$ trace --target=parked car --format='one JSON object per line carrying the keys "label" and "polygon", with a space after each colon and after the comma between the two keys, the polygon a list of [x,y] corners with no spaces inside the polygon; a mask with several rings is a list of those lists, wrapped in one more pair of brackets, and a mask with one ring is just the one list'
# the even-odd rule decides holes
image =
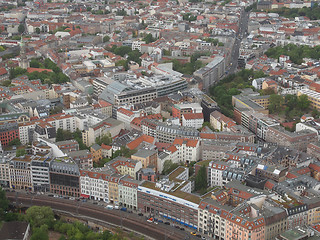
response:
{"label": "parked car", "polygon": [[139,216],[143,216],[143,214],[142,213],[138,213]]}
{"label": "parked car", "polygon": [[195,232],[190,232],[191,235],[196,236],[198,234]]}
{"label": "parked car", "polygon": [[170,222],[164,222],[164,224],[169,225],[170,225]]}
{"label": "parked car", "polygon": [[115,205],[114,208],[114,209],[119,210],[119,206]]}
{"label": "parked car", "polygon": [[182,227],[180,227],[180,230],[184,231],[185,229]]}
{"label": "parked car", "polygon": [[109,209],[114,209],[113,205],[107,205],[106,208]]}
{"label": "parked car", "polygon": [[154,221],[153,218],[150,218],[146,221],[152,223]]}
{"label": "parked car", "polygon": [[126,212],[127,212],[127,208],[125,207],[123,207],[119,210]]}
{"label": "parked car", "polygon": [[159,219],[158,221],[159,223],[163,223],[163,221]]}

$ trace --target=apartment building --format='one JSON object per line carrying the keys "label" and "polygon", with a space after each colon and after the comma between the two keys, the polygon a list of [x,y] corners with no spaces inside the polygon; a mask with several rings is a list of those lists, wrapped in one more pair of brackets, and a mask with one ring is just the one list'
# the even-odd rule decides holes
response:
{"label": "apartment building", "polygon": [[31,164],[31,157],[30,155],[26,155],[22,157],[16,157],[10,160],[9,166],[10,174],[9,172],[10,178],[10,188],[15,189],[32,191],[33,189],[32,179]]}
{"label": "apartment building", "polygon": [[182,123],[181,121],[182,126],[189,127],[191,127],[197,129],[201,128],[204,122],[203,113],[186,113],[182,115]]}
{"label": "apartment building", "polygon": [[59,141],[55,143],[59,149],[65,153],[71,152],[74,151],[78,151],[79,149],[79,145],[77,141],[72,139],[72,140]]}
{"label": "apartment building", "polygon": [[109,134],[113,137],[119,134],[120,130],[124,128],[124,123],[120,121],[116,120],[112,118],[108,118],[108,119],[102,121],[94,125],[89,127],[82,132],[82,138],[83,142],[86,146],[90,146],[95,143],[95,139],[104,135]]}
{"label": "apartment building", "polygon": [[10,168],[9,161],[14,157],[12,156],[1,156],[0,161],[0,186],[5,187],[9,187],[10,185]]}
{"label": "apartment building", "polygon": [[79,167],[80,168],[92,168],[93,166],[93,160],[91,152],[88,150],[80,150],[78,151],[73,151],[68,153],[68,155]]}
{"label": "apartment building", "polygon": [[138,206],[138,192],[137,194],[139,183],[140,185],[140,181],[135,180],[130,177],[126,176],[122,178],[121,178],[119,182],[118,188],[119,194],[119,204],[123,206],[132,209],[137,210]]}
{"label": "apartment building", "polygon": [[230,167],[235,167],[235,165],[229,162],[223,161],[212,161],[209,163],[208,170],[208,182],[211,187],[216,186],[224,186],[223,177],[223,171]]}
{"label": "apartment building", "polygon": [[4,147],[8,145],[11,141],[17,138],[19,138],[19,132],[18,123],[14,122],[8,122],[0,124],[0,141],[2,146]]}
{"label": "apartment building", "polygon": [[130,125],[134,118],[137,117],[136,114],[131,111],[121,107],[117,111],[117,120],[118,120],[124,123],[126,128],[131,128],[131,126]]}
{"label": "apartment building", "polygon": [[304,130],[299,132],[295,132],[293,133],[286,130],[282,127],[278,126],[271,126],[273,127],[269,127],[266,133],[266,137],[265,139],[267,142],[276,143],[281,146],[288,147],[298,150],[302,151],[306,151],[309,143],[316,142],[318,141],[318,138],[317,133],[314,132],[309,130]]}
{"label": "apartment building", "polygon": [[118,173],[122,175],[128,175],[135,180],[137,172],[142,168],[142,161],[140,161],[136,159],[131,159],[119,156],[106,163],[105,166],[108,166],[112,168]]}
{"label": "apartment building", "polygon": [[215,111],[210,114],[210,123],[213,128],[218,130],[221,131],[231,131],[231,128],[236,125],[236,122],[230,118],[217,111]]}
{"label": "apartment building", "polygon": [[109,186],[108,181],[109,177],[112,173],[112,171],[105,169],[92,169],[90,170],[80,170],[80,175],[81,197],[87,198],[100,201],[109,202]]}
{"label": "apartment building", "polygon": [[175,104],[172,108],[172,114],[173,118],[179,118],[180,123],[182,123],[182,117],[184,114],[193,113],[202,113],[202,109],[203,110],[200,104],[198,103],[184,103],[180,104]]}
{"label": "apartment building", "polygon": [[197,161],[200,159],[200,141],[195,139],[181,138],[176,138],[173,142],[172,144],[177,150],[176,158],[175,162],[182,162],[187,163]]}
{"label": "apartment building", "polygon": [[113,203],[117,205],[119,204],[119,183],[120,179],[124,177],[125,176],[115,173],[109,177],[108,187],[109,189],[109,202]]}
{"label": "apartment building", "polygon": [[204,67],[196,71],[195,71],[193,75],[197,78],[201,79],[202,83],[202,89],[206,91],[208,91],[209,87],[219,81],[221,77],[225,74],[225,58],[221,56],[215,56],[213,60],[208,64]]}
{"label": "apartment building", "polygon": [[201,159],[204,160],[221,160],[226,158],[226,152],[233,150],[236,146],[236,143],[232,143],[223,141],[212,140],[204,139],[206,140],[201,140]]}
{"label": "apartment building", "polygon": [[299,89],[297,96],[306,95],[307,95],[308,99],[310,102],[311,107],[312,107],[319,111],[320,109],[320,93],[317,92],[309,89],[301,89],[300,91]]}
{"label": "apartment building", "polygon": [[157,162],[158,156],[157,151],[153,150],[143,149],[139,149],[136,153],[131,156],[132,159],[138,161],[140,161],[142,164],[142,168],[151,168],[155,170],[156,172],[157,166]]}

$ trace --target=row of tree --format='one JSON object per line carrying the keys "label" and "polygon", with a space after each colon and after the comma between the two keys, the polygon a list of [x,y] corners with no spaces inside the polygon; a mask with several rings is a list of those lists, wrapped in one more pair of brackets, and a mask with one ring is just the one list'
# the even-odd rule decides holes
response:
{"label": "row of tree", "polygon": [[268,12],[278,13],[278,14],[287,18],[292,18],[304,16],[308,17],[311,20],[319,20],[320,18],[320,7],[317,2],[310,8],[305,7],[301,8],[285,8],[285,7],[278,9],[268,10]]}
{"label": "row of tree", "polygon": [[72,132],[68,130],[64,130],[60,128],[57,129],[56,137],[56,141],[62,141],[69,140],[73,139],[77,141],[79,145],[79,149],[82,150],[88,149],[88,147],[83,143],[82,136],[82,132],[78,129],[74,132],[72,134]]}
{"label": "row of tree", "polygon": [[281,55],[285,55],[289,56],[291,61],[294,63],[299,64],[303,63],[303,58],[307,58],[318,59],[320,58],[320,46],[310,47],[306,45],[302,45],[300,46],[292,44],[290,44],[283,46],[279,46],[271,48],[268,49],[265,54],[269,57],[271,58],[278,59]]}
{"label": "row of tree", "polygon": [[251,83],[253,79],[260,78],[266,75],[261,71],[256,72],[251,70],[244,69],[235,74],[232,74],[226,77],[213,86],[209,89],[210,93],[218,104],[223,114],[227,116],[232,117],[233,115],[232,96],[240,93],[239,89],[248,88],[253,88]]}

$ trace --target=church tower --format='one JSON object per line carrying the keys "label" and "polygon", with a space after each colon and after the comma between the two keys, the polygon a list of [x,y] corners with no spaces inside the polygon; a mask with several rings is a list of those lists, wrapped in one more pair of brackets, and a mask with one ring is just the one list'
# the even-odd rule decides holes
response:
{"label": "church tower", "polygon": [[20,51],[20,62],[19,66],[24,69],[26,69],[30,66],[29,63],[29,62],[26,55],[26,46],[24,42],[22,37],[21,36]]}

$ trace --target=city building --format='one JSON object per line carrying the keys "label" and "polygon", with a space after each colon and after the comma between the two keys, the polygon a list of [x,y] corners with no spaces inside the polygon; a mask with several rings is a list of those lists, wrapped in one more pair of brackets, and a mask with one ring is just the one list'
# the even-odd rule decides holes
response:
{"label": "city building", "polygon": [[0,124],[0,141],[2,146],[4,147],[8,145],[9,143],[15,139],[19,139],[19,132],[18,123],[14,122],[10,123],[4,123]]}
{"label": "city building", "polygon": [[31,164],[31,160],[32,160],[30,155],[26,155],[21,157],[16,157],[10,160],[9,166],[10,170],[10,188],[14,189],[31,191],[33,190],[32,177]]}
{"label": "city building", "polygon": [[60,195],[76,197],[80,197],[80,174],[78,165],[69,158],[57,158],[52,160],[50,164],[49,175],[50,173],[50,192]]}

